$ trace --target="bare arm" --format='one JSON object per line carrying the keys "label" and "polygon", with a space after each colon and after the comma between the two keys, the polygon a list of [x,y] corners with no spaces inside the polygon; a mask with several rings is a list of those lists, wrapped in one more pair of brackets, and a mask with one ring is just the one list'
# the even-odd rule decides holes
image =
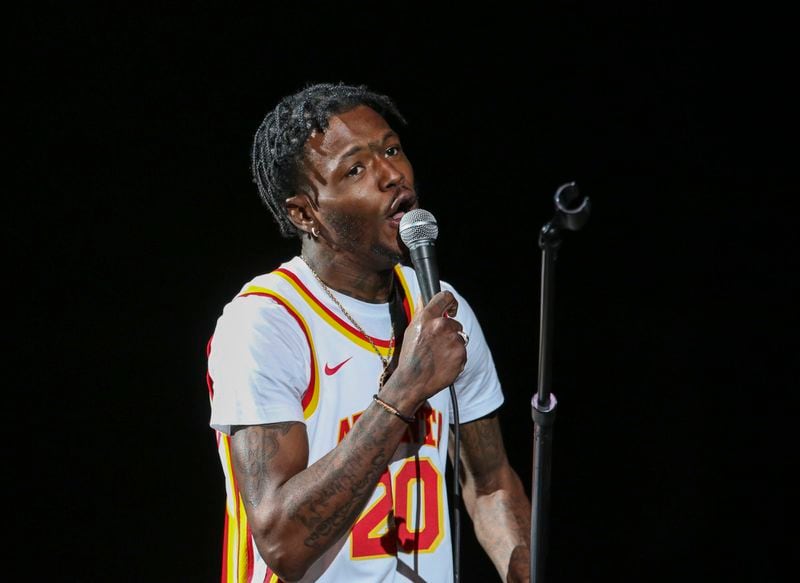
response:
{"label": "bare arm", "polygon": [[518,475],[510,466],[507,458],[497,417],[492,416],[461,425],[460,429],[461,443],[460,449],[462,494],[467,509],[474,524],[476,536],[495,566],[503,581],[514,582],[529,582],[530,522],[531,505]]}
{"label": "bare arm", "polygon": [[[234,472],[255,541],[261,556],[282,579],[292,581],[301,578],[311,564],[348,532],[365,506],[408,426],[405,422],[372,402],[337,447],[308,467],[308,441],[304,424],[295,422],[241,427],[233,432],[231,450]],[[410,322],[405,334],[397,368],[381,392],[381,397],[409,416],[428,398],[452,382],[467,361],[464,344],[456,333],[461,327],[455,320],[441,317],[445,311],[455,312],[455,300],[450,292],[441,292]]]}
{"label": "bare arm", "polygon": [[402,420],[387,414],[372,404],[338,446],[307,469],[308,442],[304,424],[295,422],[244,427],[234,432],[232,442],[233,467],[258,549],[273,570],[284,580],[300,579],[312,562],[349,530],[368,500],[407,426]]}

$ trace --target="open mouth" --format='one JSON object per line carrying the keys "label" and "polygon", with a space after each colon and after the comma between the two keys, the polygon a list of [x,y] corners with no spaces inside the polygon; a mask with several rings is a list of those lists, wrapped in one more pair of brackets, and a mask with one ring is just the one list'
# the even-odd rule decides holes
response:
{"label": "open mouth", "polygon": [[405,213],[413,209],[416,203],[416,197],[410,192],[405,192],[396,198],[391,204],[389,219],[393,226],[397,228],[401,220]]}

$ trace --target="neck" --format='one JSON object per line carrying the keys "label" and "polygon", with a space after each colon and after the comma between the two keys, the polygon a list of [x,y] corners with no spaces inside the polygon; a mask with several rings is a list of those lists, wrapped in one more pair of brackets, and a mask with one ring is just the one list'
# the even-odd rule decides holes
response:
{"label": "neck", "polygon": [[337,292],[365,302],[374,303],[384,303],[388,302],[392,292],[394,278],[393,273],[393,266],[380,268],[366,265],[362,262],[358,262],[352,257],[347,254],[339,254],[327,253],[316,245],[311,249],[303,245],[302,256],[308,265],[317,275],[327,287]]}

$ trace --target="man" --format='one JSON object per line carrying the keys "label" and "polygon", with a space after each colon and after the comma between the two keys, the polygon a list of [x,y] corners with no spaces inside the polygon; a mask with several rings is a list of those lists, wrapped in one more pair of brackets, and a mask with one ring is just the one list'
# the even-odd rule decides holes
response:
{"label": "man", "polygon": [[301,253],[271,273],[254,278],[225,308],[209,344],[209,386],[212,402],[211,425],[216,432],[228,491],[223,572],[224,581],[398,581],[441,582],[453,580],[452,537],[445,484],[446,452],[454,447],[448,430],[453,414],[448,386],[454,384],[458,397],[462,496],[478,537],[504,581],[528,581],[530,504],[517,475],[508,464],[495,411],[504,401],[492,359],[474,312],[448,283],[423,307],[415,272],[401,263],[406,251],[397,234],[403,213],[418,207],[413,169],[389,120],[404,122],[390,99],[361,87],[320,83],[283,99],[267,116],[256,134],[252,154],[254,180],[284,235],[301,239]]}

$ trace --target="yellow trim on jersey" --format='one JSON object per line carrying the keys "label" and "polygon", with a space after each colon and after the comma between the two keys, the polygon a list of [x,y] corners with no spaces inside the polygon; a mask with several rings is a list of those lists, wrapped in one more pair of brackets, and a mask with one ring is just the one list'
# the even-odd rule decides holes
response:
{"label": "yellow trim on jersey", "polygon": [[[355,344],[369,352],[373,352],[373,347],[371,343],[365,339],[359,334],[354,333],[343,326],[328,314],[320,305],[318,300],[310,295],[288,276],[276,270],[274,274],[281,277],[290,284],[307,303],[317,315]],[[249,286],[243,293],[274,293],[267,289],[257,286]],[[393,347],[384,347],[376,344],[376,348],[383,357],[388,358],[392,352]]]}
{"label": "yellow trim on jersey", "polygon": [[400,265],[395,266],[395,272],[400,282],[403,289],[403,294],[408,303],[410,313],[410,317],[409,319],[414,317],[416,310],[413,296],[410,292],[408,285]]}
{"label": "yellow trim on jersey", "polygon": [[283,296],[270,289],[258,286],[249,286],[239,295],[258,294],[265,295],[275,299],[289,311],[295,318],[301,326],[308,343],[311,354],[311,362],[310,373],[313,377],[312,381],[313,385],[310,400],[307,404],[303,406],[304,419],[309,419],[316,411],[319,401],[319,368],[317,364],[316,352],[308,324],[299,311]]}
{"label": "yellow trim on jersey", "polygon": [[238,507],[237,515],[241,526],[238,530],[238,559],[236,566],[238,571],[237,576],[240,581],[244,581],[247,573],[251,570],[250,557],[248,553],[249,539],[249,530],[245,506],[242,498],[237,489],[236,496]]}
{"label": "yellow trim on jersey", "polygon": [[242,580],[244,575],[247,571],[247,536],[248,528],[247,517],[235,484],[230,449],[230,436],[224,434],[220,441],[225,463],[225,476],[228,483],[228,491],[233,493],[233,497],[228,497],[226,501],[226,511],[228,515],[227,526],[227,546],[226,551],[227,582],[236,583]]}
{"label": "yellow trim on jersey", "polygon": [[[427,460],[436,475],[437,482],[435,488],[436,495],[438,499],[437,504],[439,512],[438,521],[440,526],[438,536],[425,548],[416,550],[420,553],[432,553],[438,548],[445,535],[444,510],[445,506],[442,493],[443,491],[443,478],[436,465],[430,457],[426,456],[421,456],[419,460]],[[408,514],[405,516],[411,516],[411,509],[412,497],[410,489],[412,483],[416,484],[420,477],[409,480],[407,494],[407,500]],[[417,533],[423,531],[427,524],[417,525],[413,532]],[[426,507],[426,501],[424,497],[425,487],[421,488],[422,496],[422,508]],[[424,511],[419,513],[423,521],[425,515]]]}

